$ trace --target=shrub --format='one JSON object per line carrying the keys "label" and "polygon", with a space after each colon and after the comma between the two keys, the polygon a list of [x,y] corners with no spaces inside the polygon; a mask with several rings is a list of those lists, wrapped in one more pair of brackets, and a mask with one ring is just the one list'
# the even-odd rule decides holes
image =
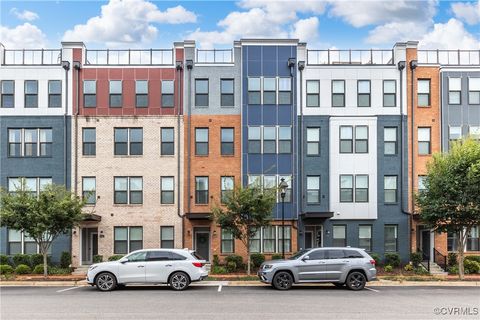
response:
{"label": "shrub", "polygon": [[93,263],[98,263],[103,262],[103,255],[94,255],[93,258]]}
{"label": "shrub", "polygon": [[225,274],[227,273],[227,269],[225,267],[216,265],[214,266],[213,267],[211,271],[212,274]]}
{"label": "shrub", "polygon": [[[69,268],[69,267],[71,264],[71,255],[69,252],[65,251],[64,250],[61,254],[60,261],[60,267],[63,268]],[[95,260],[95,255],[94,258]]]}
{"label": "shrub", "polygon": [[272,254],[272,255],[271,259],[274,260],[278,260],[282,259],[282,255],[280,254]]}
{"label": "shrub", "polygon": [[457,265],[457,254],[452,252],[450,253],[448,253],[447,265],[450,267],[453,267]]}
{"label": "shrub", "polygon": [[412,264],[407,264],[406,266],[405,264],[404,270],[408,272],[409,271],[413,271],[414,268]]}
{"label": "shrub", "polygon": [[458,271],[458,266],[451,266],[447,268],[448,273],[451,274],[458,274],[459,270]]}
{"label": "shrub", "polygon": [[476,255],[468,255],[470,256],[465,256],[465,258],[463,259],[471,261],[475,261],[479,263],[480,263],[480,256]]}
{"label": "shrub", "polygon": [[219,266],[220,264],[219,258],[218,255],[214,254],[216,255],[213,255],[213,260],[212,262],[213,266]]}
{"label": "shrub", "polygon": [[44,270],[44,266],[43,264],[39,264],[35,266],[32,273],[35,274],[43,274]]}
{"label": "shrub", "polygon": [[470,260],[465,260],[464,262],[464,266],[465,274],[472,274],[479,273],[480,271],[480,265],[478,262]]}
{"label": "shrub", "polygon": [[27,274],[31,273],[31,269],[28,265],[22,264],[21,264],[16,267],[15,272],[17,274]]}
{"label": "shrub", "polygon": [[31,259],[30,255],[24,254],[15,254],[13,257],[13,261],[16,267],[17,266],[22,264],[26,265],[30,265],[31,263]]}
{"label": "shrub", "polygon": [[226,268],[229,273],[231,273],[235,272],[237,268],[237,264],[233,261],[229,261],[228,263],[227,261]]}
{"label": "shrub", "polygon": [[393,267],[390,265],[385,265],[384,270],[386,272],[391,272],[393,271]]}
{"label": "shrub", "polygon": [[0,265],[5,265],[9,264],[9,259],[7,255],[2,255],[4,254],[0,255]]}
{"label": "shrub", "polygon": [[228,263],[230,262],[234,262],[236,266],[236,268],[242,268],[243,264],[243,259],[242,257],[238,255],[232,254],[233,255],[228,255],[225,259],[226,264],[227,262],[227,270],[228,268]]}
{"label": "shrub", "polygon": [[109,261],[116,261],[122,258],[124,256],[122,255],[113,255],[109,257],[108,260]]}
{"label": "shrub", "polygon": [[257,253],[253,253],[255,254],[251,254],[251,262],[253,267],[255,268],[259,268],[261,264],[265,261],[265,257],[263,254]]}
{"label": "shrub", "polygon": [[65,268],[58,267],[52,266],[53,267],[49,267],[48,272],[49,274],[56,275],[63,275],[70,274],[71,272],[69,267]]}
{"label": "shrub", "polygon": [[381,261],[380,255],[376,253],[370,253],[370,255],[375,261],[376,265],[380,265]]}
{"label": "shrub", "polygon": [[6,264],[2,264],[1,266],[0,264],[0,274],[5,275],[11,274],[15,271],[14,270],[11,265]]}
{"label": "shrub", "polygon": [[[32,254],[30,257],[30,267],[33,268],[38,265],[41,264],[43,264],[43,255],[41,254]],[[51,257],[47,255],[47,265],[51,265]]]}
{"label": "shrub", "polygon": [[414,270],[415,274],[422,275],[427,275],[430,273],[427,270],[420,266],[416,268],[414,268]]}
{"label": "shrub", "polygon": [[385,265],[389,265],[395,268],[400,266],[400,258],[399,254],[395,253],[386,253],[385,256]]}
{"label": "shrub", "polygon": [[410,259],[414,267],[418,267],[422,261],[422,253],[420,252],[412,252],[410,255]]}

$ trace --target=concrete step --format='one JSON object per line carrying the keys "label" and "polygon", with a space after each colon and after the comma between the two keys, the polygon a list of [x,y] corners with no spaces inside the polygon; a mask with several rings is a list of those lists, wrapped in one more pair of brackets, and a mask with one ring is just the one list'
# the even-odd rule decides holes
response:
{"label": "concrete step", "polygon": [[88,270],[89,266],[82,266],[75,268],[75,269],[72,273],[72,275],[86,275],[86,274]]}

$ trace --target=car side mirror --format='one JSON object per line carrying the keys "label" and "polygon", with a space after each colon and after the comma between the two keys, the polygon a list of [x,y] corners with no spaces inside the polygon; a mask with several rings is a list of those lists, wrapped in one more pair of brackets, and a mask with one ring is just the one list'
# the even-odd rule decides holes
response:
{"label": "car side mirror", "polygon": [[124,258],[126,257],[122,258],[118,261],[123,264],[129,261],[128,258]]}
{"label": "car side mirror", "polygon": [[305,262],[306,261],[310,260],[310,258],[307,254],[306,256],[304,256],[301,260]]}

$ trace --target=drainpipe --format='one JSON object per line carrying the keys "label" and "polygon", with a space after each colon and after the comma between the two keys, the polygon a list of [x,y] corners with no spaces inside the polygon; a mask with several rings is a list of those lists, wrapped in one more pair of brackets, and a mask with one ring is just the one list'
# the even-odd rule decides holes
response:
{"label": "drainpipe", "polygon": [[188,72],[188,87],[187,94],[188,92],[187,107],[188,111],[187,128],[187,186],[187,212],[190,213],[191,209],[191,72],[193,68],[193,60],[186,60],[186,65]]}
{"label": "drainpipe", "polygon": [[73,62],[73,67],[76,71],[76,95],[77,99],[76,104],[74,118],[75,125],[74,148],[74,158],[75,156],[74,165],[74,194],[78,196],[78,117],[79,113],[80,95],[80,76],[81,64],[78,60]]}
{"label": "drainpipe", "polygon": [[178,60],[176,64],[177,80],[178,78],[177,85],[177,213],[178,217],[182,219],[182,248],[185,248],[184,242],[185,244],[184,233],[184,215],[181,214],[181,205],[180,207],[181,199],[180,175],[181,171],[180,167],[181,163],[180,159],[181,157],[181,149],[180,130],[181,100],[182,88],[181,83],[183,67],[183,62]]}
{"label": "drainpipe", "polygon": [[[299,216],[302,212],[303,214],[304,204],[303,194],[304,174],[303,172],[304,168],[304,161],[303,146],[304,146],[303,137],[304,133],[303,126],[303,71],[305,67],[305,61],[298,61],[298,67],[300,79],[300,88],[299,92],[300,96],[300,102],[299,106],[300,110],[300,122],[299,147],[300,163],[298,184],[299,192],[299,198],[298,200],[300,204]],[[305,232],[304,227],[302,221],[301,226],[302,226],[299,231],[302,231],[304,237]],[[298,249],[300,249],[299,242],[297,238],[297,243]],[[298,220],[300,226],[300,216]]]}
{"label": "drainpipe", "polygon": [[67,144],[68,140],[67,131],[67,124],[68,102],[68,87],[69,89],[68,80],[68,72],[70,69],[70,62],[68,61],[62,61],[62,67],[65,71],[65,100],[64,117],[63,115],[64,121],[64,146],[63,150],[64,162],[64,185],[66,189],[67,187],[67,176],[68,172],[67,151]]}
{"label": "drainpipe", "polygon": [[[296,180],[296,174],[295,176],[297,166],[296,163],[296,154],[295,149],[296,145],[295,136],[296,138],[295,129],[296,129],[294,125],[296,118],[295,108],[294,107],[296,102],[295,97],[296,87],[294,79],[294,74],[296,62],[296,58],[288,58],[287,65],[290,69],[290,74],[292,94],[291,93],[292,99],[292,109],[291,113],[292,125],[292,158],[291,156],[292,162],[292,178],[290,183],[293,191],[293,185]],[[298,220],[298,197],[296,202],[297,222]],[[295,193],[291,193],[292,203],[295,199]],[[293,226],[295,220],[292,212],[291,220]],[[284,226],[282,226],[282,232],[284,232]],[[285,219],[282,219],[282,220],[284,224]],[[284,238],[282,234],[282,239]],[[293,211],[294,207],[292,206]],[[298,247],[298,240],[297,245]]]}
{"label": "drainpipe", "polygon": [[413,226],[413,214],[415,211],[415,202],[414,183],[415,161],[414,153],[415,155],[414,148],[414,109],[415,111],[414,104],[414,88],[415,74],[415,70],[418,65],[417,60],[410,60],[411,78],[411,108],[410,113],[411,111],[411,133],[410,131],[411,137],[411,159],[412,163],[411,182],[411,195],[412,199],[411,202],[411,206],[410,225]]}

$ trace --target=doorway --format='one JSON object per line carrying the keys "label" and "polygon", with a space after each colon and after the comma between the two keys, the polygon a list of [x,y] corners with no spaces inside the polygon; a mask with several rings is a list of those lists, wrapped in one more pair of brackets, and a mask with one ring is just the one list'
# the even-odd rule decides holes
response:
{"label": "doorway", "polygon": [[205,231],[205,228],[199,228],[194,230],[194,249],[198,255],[208,261],[210,260],[210,232],[208,228]]}
{"label": "doorway", "polygon": [[93,256],[98,255],[98,228],[82,228],[81,233],[81,261],[82,265],[89,265],[93,263]]}
{"label": "doorway", "polygon": [[321,225],[311,225],[309,226],[305,226],[305,249],[308,249],[318,247],[322,247],[323,245],[323,226]]}
{"label": "doorway", "polygon": [[421,229],[421,249],[423,253],[424,257],[430,259],[431,255],[431,231],[427,229],[423,229],[422,231]]}

